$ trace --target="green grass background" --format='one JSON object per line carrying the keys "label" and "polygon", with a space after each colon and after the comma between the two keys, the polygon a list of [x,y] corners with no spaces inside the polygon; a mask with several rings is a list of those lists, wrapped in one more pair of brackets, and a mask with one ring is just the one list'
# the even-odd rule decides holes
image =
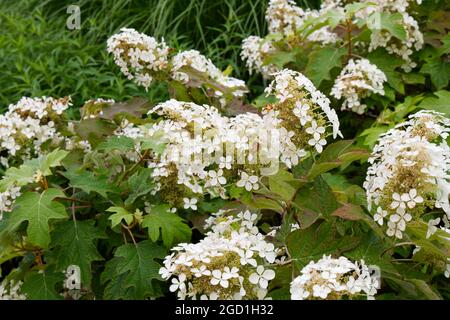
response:
{"label": "green grass background", "polygon": [[[261,79],[257,77],[249,78],[239,57],[241,40],[251,34],[263,36],[266,32],[266,23],[264,17],[269,0],[84,0],[78,1],[48,0],[0,0],[0,112],[5,110],[10,103],[14,103],[23,96],[62,96],[71,95],[75,106],[80,106],[84,100],[99,97],[123,100],[133,96],[146,96],[153,101],[160,101],[167,98],[163,85],[153,85],[148,93],[136,86],[122,75],[106,51],[106,39],[123,27],[131,27],[158,38],[164,37],[171,46],[182,49],[195,48],[210,57],[214,63],[224,70],[230,64],[233,68],[233,75],[244,79],[255,87],[262,86]],[[70,30],[66,28],[66,21],[69,16],[66,11],[69,4],[79,5],[81,10],[81,30]],[[317,7],[320,0],[304,0],[296,2],[303,7]]]}

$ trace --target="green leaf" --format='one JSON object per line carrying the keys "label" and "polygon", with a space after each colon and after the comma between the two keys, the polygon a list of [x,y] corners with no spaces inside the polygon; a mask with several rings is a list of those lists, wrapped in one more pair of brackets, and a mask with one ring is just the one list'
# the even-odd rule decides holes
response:
{"label": "green leaf", "polygon": [[287,247],[294,264],[299,270],[311,261],[318,261],[324,254],[327,255],[332,254],[338,256],[343,252],[350,250],[358,245],[358,238],[352,237],[351,236],[339,237],[335,226],[330,223],[324,222],[317,223],[306,229],[300,229],[291,233],[288,238]]}
{"label": "green leaf", "polygon": [[177,81],[168,81],[168,90],[171,97],[177,100],[182,101],[192,101],[192,97],[190,95],[187,88],[181,83]]}
{"label": "green leaf", "polygon": [[[356,12],[361,11],[359,10],[364,9],[372,6],[376,6],[376,4],[372,2],[361,2],[363,3],[355,2],[357,3],[352,3],[348,4],[344,7],[347,18],[352,18]],[[334,12],[335,11],[339,12],[341,10],[328,10]]]}
{"label": "green leaf", "polygon": [[131,116],[140,119],[146,113],[147,113],[151,106],[148,100],[144,98],[140,97],[136,97],[124,102],[117,102],[113,103],[109,106],[103,109],[101,114],[99,116],[102,118],[110,120],[116,119],[117,116],[122,115],[127,116]]}
{"label": "green leaf", "polygon": [[114,227],[120,224],[122,224],[121,223],[123,219],[127,225],[130,225],[133,221],[134,218],[132,213],[121,207],[111,207],[106,210],[108,212],[115,212],[107,219],[111,220],[111,227]]}
{"label": "green leaf", "polygon": [[378,236],[383,237],[383,231],[379,227],[374,221],[373,218],[366,214],[361,206],[349,203],[346,203],[335,211],[330,215],[338,217],[345,220],[356,221],[360,220],[364,222],[376,232]]}
{"label": "green leaf", "polygon": [[269,189],[274,193],[278,195],[285,201],[291,201],[293,198],[297,190],[301,186],[301,182],[293,177],[292,173],[288,172],[284,170],[279,170],[276,174],[268,177],[269,183]]}
{"label": "green leaf", "polygon": [[[2,246],[0,248],[3,250],[0,250],[0,265],[14,258],[19,257],[25,255],[25,254],[23,251],[17,250],[17,248],[11,245],[10,245],[6,247],[6,248]],[[1,273],[0,271],[0,275],[1,277]]]}
{"label": "green leaf", "polygon": [[[117,299],[121,298],[128,299],[143,299],[156,296],[159,294],[158,288],[154,285],[153,280],[160,280],[159,272],[160,266],[154,259],[163,259],[166,254],[165,250],[148,240],[135,244],[126,244],[118,247],[115,253],[114,258],[107,262],[105,270],[102,275],[102,283],[108,283],[104,291],[108,293],[104,298],[111,299]],[[120,284],[120,288],[116,287]]]}
{"label": "green leaf", "polygon": [[[144,150],[151,150],[155,153],[158,154],[162,154],[166,147],[165,139],[164,138],[165,134],[161,131],[156,131],[151,137],[147,136],[143,138],[141,138],[137,140],[141,142],[141,149]],[[147,128],[147,125],[142,127]]]}
{"label": "green leaf", "polygon": [[310,170],[308,174],[308,179],[312,180],[321,174],[331,170],[340,166],[344,167],[348,165],[352,162],[358,160],[367,159],[371,154],[366,150],[361,148],[351,147],[353,140],[343,140],[334,143],[328,146],[323,152],[320,157],[313,165]]}
{"label": "green leaf", "polygon": [[258,108],[261,109],[267,105],[270,104],[276,103],[277,101],[276,97],[272,95],[267,96],[265,93],[263,93],[255,98],[252,103]]}
{"label": "green leaf", "polygon": [[371,63],[376,65],[380,70],[384,72],[387,78],[388,84],[399,93],[403,94],[405,93],[403,80],[401,76],[401,73],[395,70],[399,66],[403,65],[404,61],[400,58],[390,55],[382,49],[378,49],[368,54],[367,58]]}
{"label": "green leaf", "polygon": [[428,299],[433,300],[442,300],[442,298],[429,284],[422,280],[418,279],[407,279],[409,280],[406,280],[415,285],[418,290]]}
{"label": "green leaf", "polygon": [[442,46],[438,49],[439,53],[439,55],[442,55],[450,53],[450,33],[447,33],[444,37],[439,40],[442,42]]}
{"label": "green leaf", "polygon": [[4,192],[13,185],[22,186],[26,185],[34,181],[33,176],[35,172],[33,168],[27,165],[23,164],[18,168],[12,167],[7,169],[2,180],[0,182],[0,192]]}
{"label": "green leaf", "polygon": [[97,176],[93,173],[85,170],[81,171],[70,170],[62,173],[66,178],[70,180],[70,185],[75,188],[78,188],[88,193],[95,192],[101,195],[102,197],[107,198],[107,193],[119,193],[118,188],[111,184],[111,183],[106,176]]}
{"label": "green leaf", "polygon": [[290,300],[291,296],[289,291],[290,287],[290,283],[292,282],[292,269],[287,265],[276,268],[276,275],[274,279],[270,281],[269,288],[268,287],[270,297],[275,300]]}
{"label": "green leaf", "polygon": [[49,220],[56,219],[67,219],[68,216],[64,205],[53,200],[57,197],[63,197],[65,196],[63,192],[57,189],[49,189],[44,191],[40,194],[35,192],[27,192],[21,195],[16,201],[14,210],[9,221],[10,228],[14,230],[24,221],[28,221],[27,232],[29,241],[33,244],[42,248],[47,248],[50,242],[50,233]]}
{"label": "green leaf", "polygon": [[378,237],[374,232],[368,232],[364,237],[356,248],[352,250],[345,253],[344,255],[351,259],[356,261],[360,260],[364,260],[367,265],[375,265],[379,267],[382,273],[382,278],[384,272],[389,273],[391,277],[394,276],[399,276],[398,272],[390,261],[390,257],[389,254],[382,255],[386,248],[385,244],[383,243],[382,238]]}
{"label": "green leaf", "polygon": [[345,48],[324,47],[316,50],[312,52],[309,56],[308,64],[305,71],[308,76],[313,82],[317,87],[325,80],[331,80],[331,75],[330,73],[333,68],[341,66],[341,58],[345,55],[346,51]]}
{"label": "green leaf", "polygon": [[450,63],[443,60],[439,57],[434,57],[436,58],[428,59],[427,61],[422,67],[420,71],[422,73],[430,75],[431,81],[437,90],[447,87],[450,79]]}
{"label": "green leaf", "polygon": [[428,284],[424,281],[419,279],[406,279],[398,277],[389,277],[388,279],[396,284],[400,288],[395,288],[395,291],[400,292],[406,299],[421,300],[427,299],[434,300],[441,300],[442,298],[438,293],[437,294],[433,288]]}
{"label": "green leaf", "polygon": [[110,152],[114,150],[118,150],[124,152],[135,149],[134,148],[135,144],[134,140],[128,137],[124,136],[111,136],[105,141],[101,143],[97,146],[97,150],[101,150],[106,152]]}
{"label": "green leaf", "polygon": [[85,287],[89,287],[92,275],[91,267],[92,261],[100,261],[104,260],[97,250],[96,243],[98,239],[105,238],[105,236],[99,229],[95,227],[95,220],[74,221],[70,220],[57,224],[55,229],[52,233],[51,251],[46,257],[50,263],[54,263],[58,271],[66,271],[67,267],[74,265],[79,266],[81,273],[81,281]]}
{"label": "green leaf", "polygon": [[297,54],[299,54],[299,50],[298,48],[291,51],[277,51],[276,53],[272,54],[265,59],[264,61],[264,65],[267,65],[272,64],[280,68],[282,68],[291,62],[295,62]]}
{"label": "green leaf", "polygon": [[[445,261],[450,255],[450,240],[445,232],[445,231],[438,229],[428,240],[426,237],[428,226],[426,222],[422,221],[410,221],[407,226],[407,232],[410,238],[416,245],[421,247],[421,251],[426,252],[432,255]],[[419,258],[421,254],[420,250],[414,257],[420,260]]]}
{"label": "green leaf", "polygon": [[406,41],[407,34],[404,27],[403,18],[400,13],[376,12],[369,16],[366,20],[367,25],[369,29],[374,30],[386,30],[394,36],[400,40]]}
{"label": "green leaf", "polygon": [[425,78],[423,75],[415,73],[406,73],[402,75],[402,77],[405,83],[410,84],[425,84]]}
{"label": "green leaf", "polygon": [[254,197],[245,198],[241,198],[240,201],[246,205],[252,208],[260,210],[264,209],[271,210],[277,212],[282,213],[284,210],[280,203],[274,200],[267,198],[263,196],[252,196]]}
{"label": "green leaf", "polygon": [[13,185],[20,186],[24,186],[34,181],[34,175],[39,169],[43,175],[47,176],[52,174],[50,168],[56,167],[61,165],[61,161],[69,154],[67,151],[57,149],[46,155],[37,158],[26,161],[18,168],[12,167],[7,169],[2,180],[0,182],[0,192],[3,192]]}
{"label": "green leaf", "polygon": [[345,12],[344,12],[340,10],[326,10],[326,11],[323,15],[323,16],[327,21],[331,29],[333,29],[335,28],[346,19],[346,17]]}
{"label": "green leaf", "polygon": [[383,123],[392,123],[392,126],[400,122],[404,121],[404,118],[410,113],[414,111],[418,108],[419,103],[423,98],[422,94],[414,96],[406,96],[404,102],[396,105],[393,110],[389,109],[384,109],[378,118],[376,122]]}
{"label": "green leaf", "polygon": [[339,204],[336,199],[331,189],[328,185],[323,178],[319,177],[315,179],[315,180],[299,190],[293,204],[302,211],[311,212],[311,211],[319,217],[329,218],[332,212],[338,208]]}
{"label": "green leaf", "polygon": [[364,189],[357,185],[352,184],[342,175],[336,174],[326,173],[321,176],[327,183],[331,188],[337,200],[341,203],[349,203],[362,206],[367,207],[366,193]]}
{"label": "green leaf", "polygon": [[433,93],[435,97],[429,97],[425,98],[420,104],[419,107],[426,109],[429,109],[444,113],[446,117],[450,118],[450,91],[442,90]]}
{"label": "green leaf", "polygon": [[134,203],[136,199],[147,194],[152,190],[154,186],[153,182],[151,178],[151,174],[153,170],[149,168],[141,168],[133,174],[129,179],[130,193],[128,197],[125,202],[125,205],[130,205]]}
{"label": "green leaf", "polygon": [[342,206],[334,211],[331,215],[334,216],[347,220],[355,221],[363,219],[365,214],[361,206],[347,203]]}
{"label": "green leaf", "polygon": [[117,129],[115,125],[108,121],[99,118],[97,119],[86,119],[81,121],[75,125],[75,130],[78,135],[84,140],[88,140],[93,147],[97,146],[97,145],[103,141],[105,137],[108,137],[113,134],[114,130]]}
{"label": "green leaf", "polygon": [[103,299],[113,300],[126,299],[135,299],[133,287],[126,287],[126,281],[127,273],[117,274],[116,270],[119,263],[121,259],[112,259],[106,263],[105,268],[101,276],[101,283],[108,283],[104,290],[103,295]]}
{"label": "green leaf", "polygon": [[234,184],[232,185],[231,186],[229,192],[231,198],[238,199],[239,199],[244,192],[245,190],[244,188],[238,187]]}
{"label": "green leaf", "polygon": [[64,279],[63,273],[53,273],[46,270],[41,272],[37,271],[30,272],[26,275],[24,281],[22,288],[21,287],[22,292],[26,294],[27,299],[32,300],[61,300],[62,296],[58,294],[55,288],[56,284]]}
{"label": "green leaf", "polygon": [[33,159],[26,163],[28,164],[36,169],[40,170],[43,175],[47,176],[52,174],[50,168],[61,166],[61,162],[69,153],[69,152],[62,150],[56,149],[47,155],[40,157],[36,159]]}
{"label": "green leaf", "polygon": [[192,231],[182,218],[175,214],[170,212],[168,205],[159,205],[152,208],[150,213],[143,218],[142,226],[148,228],[149,237],[154,243],[158,240],[161,232],[163,242],[166,247],[171,247],[173,244],[190,240]]}
{"label": "green leaf", "polygon": [[372,127],[365,130],[360,134],[360,137],[365,137],[364,140],[364,145],[365,145],[371,148],[376,144],[380,135],[386,132],[391,128],[388,126],[383,125],[383,126]]}

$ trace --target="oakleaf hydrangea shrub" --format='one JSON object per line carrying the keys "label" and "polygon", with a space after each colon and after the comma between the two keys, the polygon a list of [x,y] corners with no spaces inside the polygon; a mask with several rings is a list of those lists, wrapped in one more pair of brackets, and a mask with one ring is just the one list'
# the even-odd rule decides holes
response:
{"label": "oakleaf hydrangea shrub", "polygon": [[449,93],[445,70],[449,70],[448,26],[440,13],[444,7],[427,1],[323,1],[319,9],[307,9],[290,0],[270,0],[267,7],[268,36],[249,35],[242,43],[242,63],[250,74],[261,73],[264,92],[233,76],[233,69],[222,70],[194,47],[180,52],[165,41],[129,28],[120,29],[107,40],[106,48],[116,66],[117,77],[124,77],[149,91],[155,83],[164,83],[169,99],[155,104],[144,97],[117,102],[100,95],[87,101],[78,112],[71,112],[71,97],[25,97],[11,104],[0,120],[0,299],[148,299],[167,298],[208,300],[219,299],[281,299],[304,300],[391,299],[448,299],[450,270]]}

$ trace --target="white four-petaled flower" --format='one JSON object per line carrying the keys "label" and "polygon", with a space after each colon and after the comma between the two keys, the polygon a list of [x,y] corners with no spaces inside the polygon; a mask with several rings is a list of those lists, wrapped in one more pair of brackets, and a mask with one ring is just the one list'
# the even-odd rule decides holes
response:
{"label": "white four-petaled flower", "polygon": [[384,225],[383,224],[384,219],[387,215],[388,214],[386,210],[384,210],[380,207],[377,208],[377,212],[374,216],[374,220],[380,225]]}
{"label": "white four-petaled flower", "polygon": [[259,178],[256,176],[252,176],[254,175],[249,176],[246,172],[242,171],[241,174],[241,180],[238,181],[237,184],[238,187],[245,187],[246,191],[257,190],[259,189],[259,185],[258,182]]}
{"label": "white four-petaled flower", "polygon": [[185,286],[186,275],[183,273],[182,273],[176,278],[177,277],[172,278],[172,283],[169,289],[170,292],[174,292],[178,290],[181,291],[186,291],[186,284]]}
{"label": "white four-petaled flower", "polygon": [[268,281],[269,281],[275,278],[275,273],[274,271],[269,269],[264,269],[263,265],[259,265],[256,270],[256,272],[251,274],[249,278],[249,281],[253,284],[258,284],[262,287],[260,288],[266,289],[268,285]]}
{"label": "white four-petaled flower", "polygon": [[183,198],[184,204],[184,208],[187,209],[197,210],[197,205],[196,205],[198,201],[196,198],[188,199],[190,198]]}
{"label": "white four-petaled flower", "polygon": [[211,284],[216,285],[220,284],[223,288],[228,288],[229,284],[228,278],[229,279],[230,279],[227,274],[221,273],[223,272],[217,269],[212,271],[212,277],[210,281]]}

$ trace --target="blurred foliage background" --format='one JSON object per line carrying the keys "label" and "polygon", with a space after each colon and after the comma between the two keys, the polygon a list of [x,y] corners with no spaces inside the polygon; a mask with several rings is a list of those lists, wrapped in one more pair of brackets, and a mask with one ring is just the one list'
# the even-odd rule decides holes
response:
{"label": "blurred foliage background", "polygon": [[[10,103],[14,103],[23,96],[71,96],[75,106],[79,106],[86,100],[99,97],[123,100],[133,96],[145,96],[156,102],[167,98],[161,85],[153,85],[148,93],[123,77],[106,51],[106,39],[123,27],[131,27],[158,38],[163,37],[172,47],[186,49],[196,49],[205,54],[217,65],[223,69],[230,65],[233,69],[233,75],[245,79],[254,87],[263,86],[260,77],[249,77],[239,56],[241,41],[250,34],[262,36],[266,34],[266,23],[264,17],[268,0],[116,0],[82,0],[78,1],[52,0],[0,0],[0,112],[5,110]],[[66,26],[66,21],[69,15],[66,11],[70,4],[81,6],[81,30],[69,30]],[[320,4],[320,0],[302,0],[297,2],[300,6],[317,8]]]}

